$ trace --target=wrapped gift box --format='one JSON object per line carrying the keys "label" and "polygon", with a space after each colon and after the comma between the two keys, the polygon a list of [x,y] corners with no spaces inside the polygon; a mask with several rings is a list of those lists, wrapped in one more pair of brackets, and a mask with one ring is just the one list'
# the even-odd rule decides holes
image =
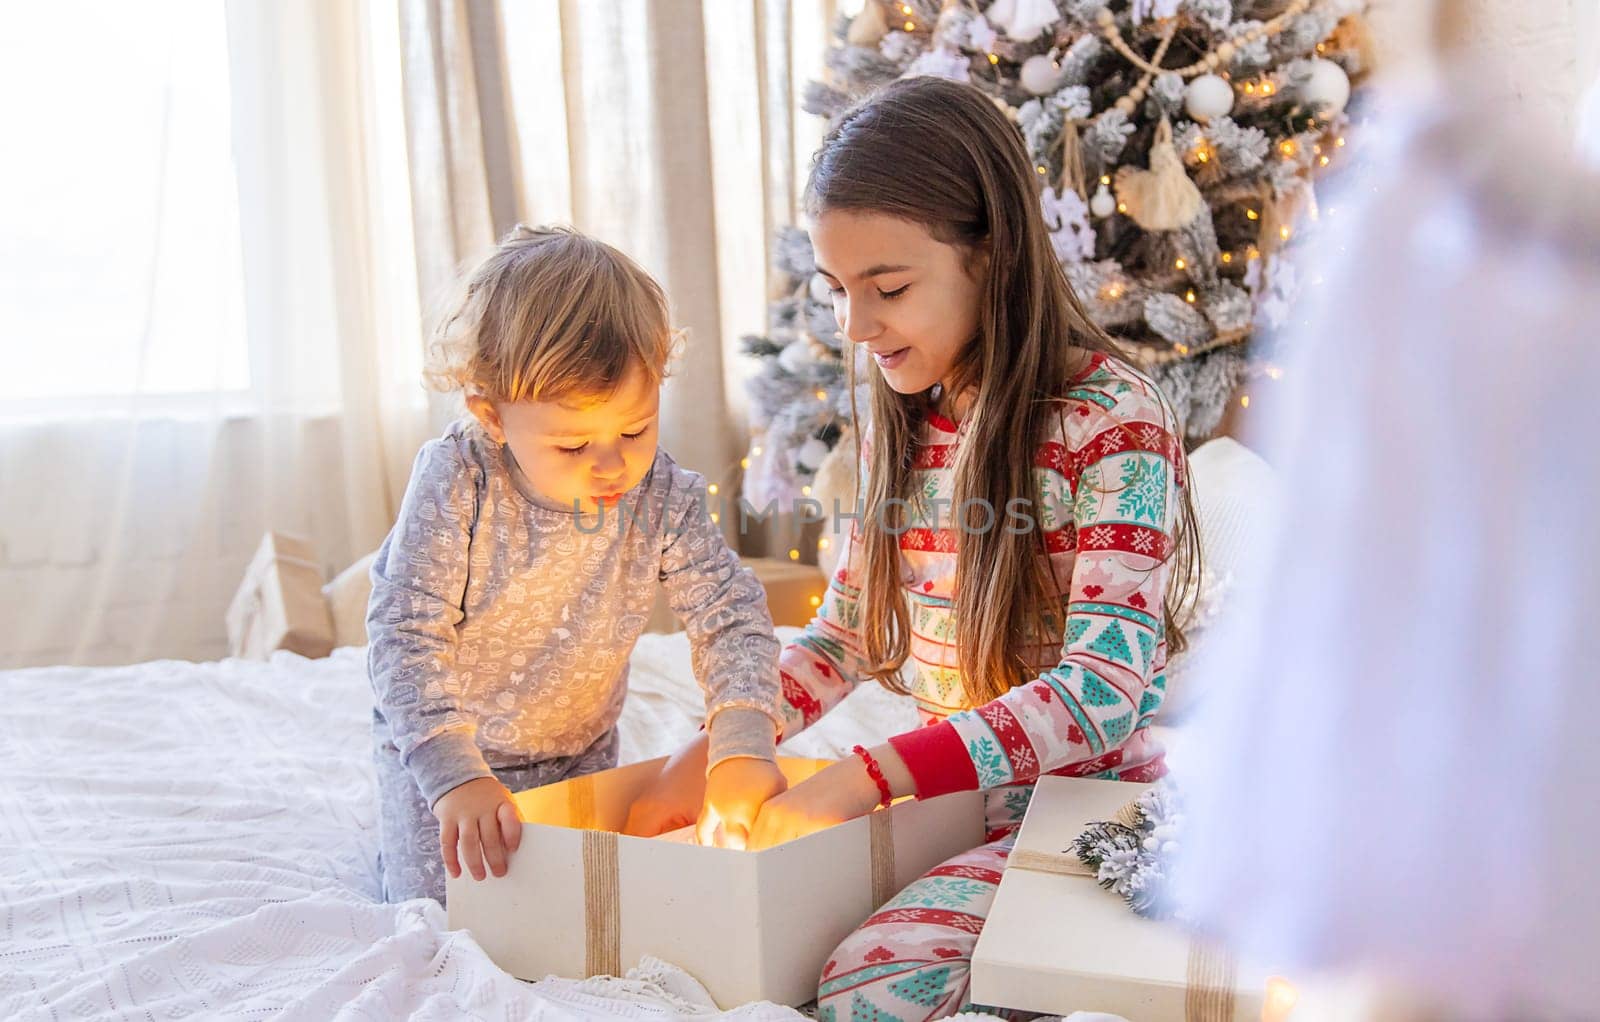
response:
{"label": "wrapped gift box", "polygon": [[[1266,971],[1246,965],[1212,945],[1193,939],[1175,924],[1140,917],[1116,894],[1101,887],[1093,877],[1049,872],[1050,862],[1076,861],[1070,846],[1090,823],[1115,819],[1118,812],[1148,787],[1119,781],[1043,777],[1038,784],[973,956],[970,992],[975,1003],[1064,1015],[1075,1011],[1104,1012],[1143,1022],[1255,1022],[1262,1019],[1270,977]],[[1274,979],[1275,1001],[1291,989]]]}
{"label": "wrapped gift box", "polygon": [[327,656],[334,646],[333,623],[322,590],[323,577],[310,544],[305,540],[279,533],[268,533],[262,540],[227,611],[225,617],[231,656],[264,661],[276,650],[287,650],[312,659]]}
{"label": "wrapped gift box", "polygon": [[[828,580],[817,566],[783,559],[745,557],[741,562],[753,570],[764,589],[774,625],[804,626],[810,622],[826,591]],[[659,592],[646,629],[650,632],[674,632],[682,626],[667,604],[664,592]]]}
{"label": "wrapped gift box", "polygon": [[[496,963],[519,979],[619,975],[646,954],[668,961],[692,973],[724,1008],[760,999],[794,1006],[813,1000],[827,956],[880,905],[927,869],[983,842],[983,803],[975,791],[919,802],[910,800],[772,848],[752,852],[701,846],[667,838],[638,838],[618,834],[634,799],[656,775],[664,760],[657,759],[515,794],[525,830],[504,877],[475,881],[468,875],[446,881],[449,926],[467,929]],[[827,761],[781,759],[780,764],[793,785],[828,765]]]}
{"label": "wrapped gift box", "polygon": [[771,615],[776,625],[804,626],[810,623],[826,592],[828,580],[816,565],[771,558],[746,558],[743,562],[752,568],[765,590]]}

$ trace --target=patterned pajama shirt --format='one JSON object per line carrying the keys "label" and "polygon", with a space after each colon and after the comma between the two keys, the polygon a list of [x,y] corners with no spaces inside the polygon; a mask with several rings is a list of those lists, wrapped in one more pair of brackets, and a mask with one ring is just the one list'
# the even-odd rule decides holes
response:
{"label": "patterned pajama shirt", "polygon": [[608,768],[617,762],[615,730],[627,689],[628,657],[650,614],[659,585],[689,634],[695,672],[706,694],[710,765],[732,757],[771,757],[778,710],[777,642],[761,585],[728,546],[706,509],[704,481],[659,450],[647,475],[615,508],[593,516],[549,505],[505,448],[468,418],[422,447],[396,524],[377,554],[367,620],[369,673],[376,699],[373,734],[379,785],[382,870],[387,900],[444,895],[438,826],[430,809],[440,796],[471,779],[495,776],[513,790]]}
{"label": "patterned pajama shirt", "polygon": [[[832,1020],[912,1020],[944,1017],[966,1006],[970,958],[1034,781],[1044,773],[1146,782],[1164,774],[1163,750],[1148,732],[1164,697],[1167,648],[1162,614],[1186,465],[1174,417],[1148,378],[1115,360],[1097,355],[1073,383],[1056,426],[1035,451],[1038,519],[1060,603],[1055,618],[1062,634],[1039,641],[1030,658],[1039,675],[984,706],[966,707],[954,642],[953,598],[958,533],[936,509],[952,507],[954,455],[961,437],[956,423],[930,414],[914,456],[911,527],[899,537],[904,589],[911,613],[912,691],[926,726],[889,739],[912,773],[919,798],[975,788],[988,791],[989,843],[948,861],[913,883],[873,915],[830,958],[819,987],[819,1017]],[[800,732],[833,707],[866,675],[859,634],[860,567],[856,525],[817,617],[780,655],[786,737]]]}

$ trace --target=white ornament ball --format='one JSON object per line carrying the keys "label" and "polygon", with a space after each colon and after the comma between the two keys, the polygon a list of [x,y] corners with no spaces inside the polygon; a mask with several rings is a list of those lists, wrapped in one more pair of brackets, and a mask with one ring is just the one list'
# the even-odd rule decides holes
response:
{"label": "white ornament ball", "polygon": [[830,286],[820,273],[812,276],[808,288],[809,294],[812,300],[822,304],[831,303],[833,297],[830,291]]}
{"label": "white ornament ball", "polygon": [[1215,74],[1205,74],[1194,79],[1185,87],[1184,100],[1185,110],[1193,119],[1205,121],[1230,113],[1234,103],[1233,88],[1228,81]]}
{"label": "white ornament ball", "polygon": [[814,473],[821,465],[829,452],[828,446],[821,440],[815,437],[810,437],[800,447],[796,454],[796,463],[799,468],[808,473]]}
{"label": "white ornament ball", "polygon": [[782,368],[792,374],[799,374],[813,360],[809,345],[805,338],[800,338],[786,345],[777,355],[777,361]]}
{"label": "white ornament ball", "polygon": [[1019,80],[1024,89],[1036,96],[1044,96],[1055,92],[1061,77],[1061,72],[1055,61],[1045,54],[1030,56],[1020,67]]}
{"label": "white ornament ball", "polygon": [[1115,198],[1104,183],[1101,183],[1089,203],[1091,213],[1095,216],[1102,219],[1111,216],[1116,210],[1117,203]]}
{"label": "white ornament ball", "polygon": [[1308,77],[1299,88],[1299,96],[1304,103],[1318,108],[1324,113],[1339,113],[1347,105],[1351,91],[1349,77],[1341,66],[1330,60],[1319,58],[1312,61]]}

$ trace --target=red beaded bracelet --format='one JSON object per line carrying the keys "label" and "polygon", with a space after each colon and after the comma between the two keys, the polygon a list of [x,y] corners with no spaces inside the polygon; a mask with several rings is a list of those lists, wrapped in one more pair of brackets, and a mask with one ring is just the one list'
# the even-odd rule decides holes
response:
{"label": "red beaded bracelet", "polygon": [[862,759],[869,776],[875,783],[880,793],[879,807],[889,807],[893,801],[892,791],[879,765],[866,748],[860,745],[855,745],[851,751]]}

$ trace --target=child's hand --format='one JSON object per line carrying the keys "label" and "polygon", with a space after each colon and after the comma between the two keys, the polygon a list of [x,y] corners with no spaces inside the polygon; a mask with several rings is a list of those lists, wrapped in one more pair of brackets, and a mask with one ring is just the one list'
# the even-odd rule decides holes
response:
{"label": "child's hand", "polygon": [[705,796],[708,735],[702,732],[664,764],[659,775],[633,803],[622,833],[635,836],[649,837],[694,824]]}
{"label": "child's hand", "polygon": [[740,757],[724,760],[711,770],[706,780],[705,801],[697,823],[696,835],[699,843],[705,845],[713,843],[715,826],[721,822],[725,847],[742,848],[747,846],[749,835],[764,804],[787,789],[787,780],[772,760]]}
{"label": "child's hand", "polygon": [[451,878],[460,877],[463,860],[475,880],[485,880],[485,860],[494,876],[503,877],[506,872],[508,855],[520,846],[522,824],[509,791],[496,778],[486,777],[468,781],[452,789],[436,801],[432,810],[440,822],[440,838],[443,861]]}
{"label": "child's hand", "polygon": [[749,847],[754,850],[770,847],[868,813],[878,805],[881,794],[859,758],[851,756],[834,764],[765,804],[750,834]]}

